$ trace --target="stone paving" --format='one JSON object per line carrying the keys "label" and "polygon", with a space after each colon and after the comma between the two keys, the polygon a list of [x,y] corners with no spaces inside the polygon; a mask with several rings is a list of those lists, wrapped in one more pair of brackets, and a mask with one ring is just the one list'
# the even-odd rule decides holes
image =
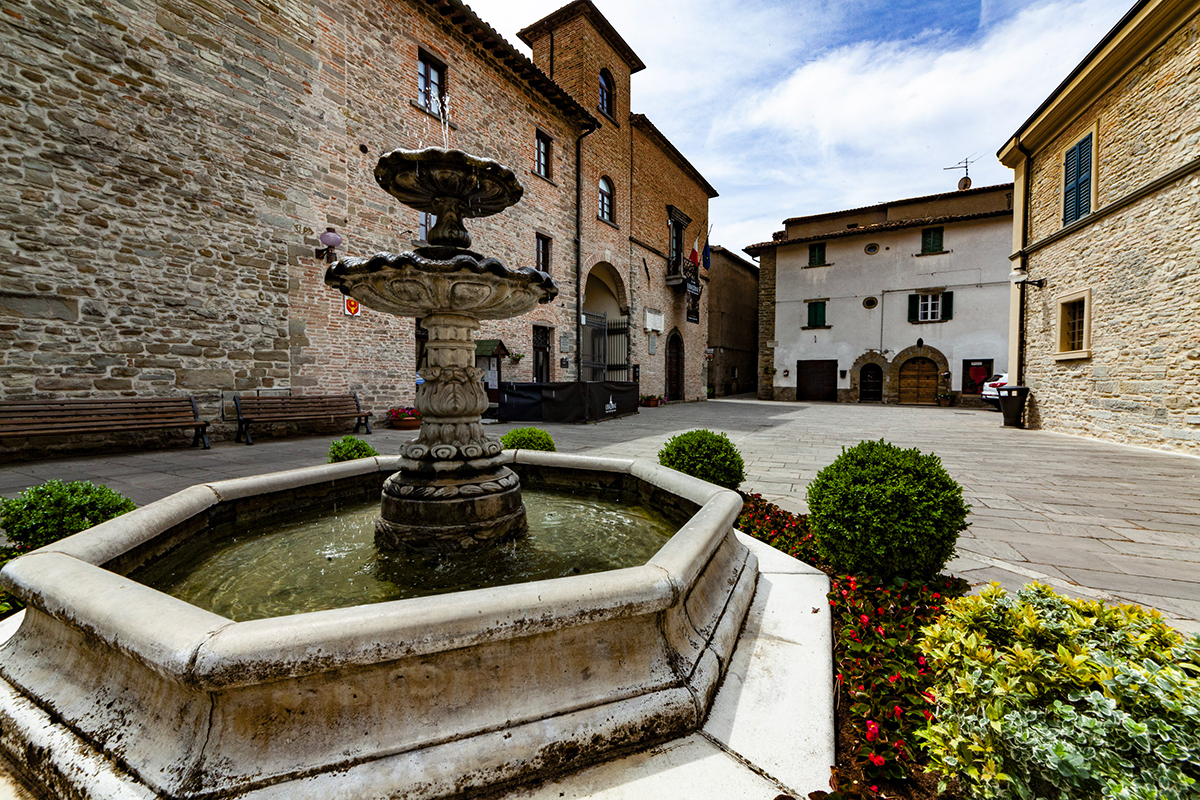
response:
{"label": "stone paving", "polygon": [[[973,507],[970,529],[961,537],[952,570],[978,585],[994,580],[1013,588],[1036,578],[1074,595],[1150,605],[1161,610],[1181,629],[1200,633],[1200,458],[1037,431],[1004,429],[998,412],[948,408],[769,402],[735,398],[647,409],[627,418],[591,425],[543,424],[561,451],[654,458],[665,439],[695,427],[726,432],[742,451],[748,468],[744,490],[758,492],[789,510],[803,511],[806,483],[846,447],[866,438],[937,452]],[[253,447],[225,441],[207,452],[183,447],[147,452],[11,463],[0,467],[0,494],[7,496],[50,478],[102,481],[143,505],[194,483],[322,463],[331,437],[313,436],[273,439],[263,435]],[[380,428],[368,438],[380,452],[393,453],[413,434]],[[492,430],[497,436],[515,425],[495,425]]]}

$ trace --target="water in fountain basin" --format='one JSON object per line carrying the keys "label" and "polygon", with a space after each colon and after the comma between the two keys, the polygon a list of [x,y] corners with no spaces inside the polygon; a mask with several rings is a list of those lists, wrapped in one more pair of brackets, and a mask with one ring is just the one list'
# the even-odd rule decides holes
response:
{"label": "water in fountain basin", "polygon": [[374,542],[374,525],[380,506],[374,502],[298,515],[291,519],[241,527],[229,526],[188,542],[130,575],[132,579],[235,621],[241,621],[596,572],[644,564],[678,528],[655,511],[588,497],[527,490],[523,492],[530,528],[528,537],[490,549],[470,553],[436,556],[418,556],[397,552],[377,552]]}

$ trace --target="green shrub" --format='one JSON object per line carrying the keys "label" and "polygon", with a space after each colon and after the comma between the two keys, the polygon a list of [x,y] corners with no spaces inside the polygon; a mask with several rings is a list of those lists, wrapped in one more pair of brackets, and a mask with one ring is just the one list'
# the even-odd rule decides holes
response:
{"label": "green shrub", "polygon": [[335,463],[380,455],[373,447],[364,441],[351,435],[346,435],[340,439],[332,441],[328,454],[328,463]]}
{"label": "green shrub", "polygon": [[958,776],[971,798],[1089,798],[1180,800],[1200,795],[1200,636],[1187,640],[1164,623],[1156,611],[1063,598],[1037,583],[1011,596],[995,584],[976,596],[947,602],[943,619],[925,630],[922,644],[935,675],[936,717],[918,736],[925,741],[932,759],[930,768],[944,776]]}
{"label": "green shrub", "polygon": [[738,450],[725,434],[719,434],[703,429],[681,433],[668,440],[659,452],[659,461],[662,465],[729,489],[736,489],[745,478],[744,463]]}
{"label": "green shrub", "polygon": [[898,575],[925,577],[936,576],[953,555],[959,532],[966,529],[969,506],[963,501],[961,488],[947,473],[936,455],[922,453],[916,448],[906,450],[887,443],[865,441],[845,450],[835,461],[820,471],[808,488],[809,523],[818,545],[837,573],[888,578]]}
{"label": "green shrub", "polygon": [[556,446],[551,436],[543,430],[533,427],[524,427],[511,430],[502,436],[501,443],[505,449],[522,449],[555,452]]}
{"label": "green shrub", "polygon": [[63,482],[53,479],[39,485],[27,489],[14,498],[0,501],[0,522],[9,541],[21,550],[37,548],[74,534],[137,508],[133,501],[103,485],[95,485],[86,481]]}

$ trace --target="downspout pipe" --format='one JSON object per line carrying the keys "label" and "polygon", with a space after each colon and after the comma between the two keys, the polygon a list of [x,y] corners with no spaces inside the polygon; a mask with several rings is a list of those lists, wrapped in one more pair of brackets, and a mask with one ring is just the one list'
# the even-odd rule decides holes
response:
{"label": "downspout pipe", "polygon": [[[1019,257],[1019,270],[1028,277],[1028,256],[1026,250],[1029,240],[1031,168],[1032,164],[1031,152],[1026,149],[1018,136],[1014,143],[1017,150],[1022,154],[1024,161],[1021,217],[1022,221]],[[1014,372],[1016,380],[1015,385],[1024,386],[1026,331],[1026,306],[1028,286],[1022,281],[1019,285],[1019,293],[1017,359]]]}
{"label": "downspout pipe", "polygon": [[581,247],[582,227],[582,140],[599,128],[599,123],[590,120],[587,128],[580,133],[575,142],[575,173],[576,193],[574,250],[575,254],[575,295],[576,299],[575,318],[575,351],[576,381],[582,381],[582,282],[582,251]]}

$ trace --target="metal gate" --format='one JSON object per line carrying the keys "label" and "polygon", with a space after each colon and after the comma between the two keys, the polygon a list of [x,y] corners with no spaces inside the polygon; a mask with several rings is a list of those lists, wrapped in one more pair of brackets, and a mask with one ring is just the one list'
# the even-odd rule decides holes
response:
{"label": "metal gate", "polygon": [[607,322],[607,381],[630,381],[630,365],[629,322],[628,317],[620,317]]}
{"label": "metal gate", "polygon": [[579,379],[586,381],[602,381],[607,379],[608,357],[608,338],[606,314],[583,311],[583,320],[581,358],[582,374]]}

